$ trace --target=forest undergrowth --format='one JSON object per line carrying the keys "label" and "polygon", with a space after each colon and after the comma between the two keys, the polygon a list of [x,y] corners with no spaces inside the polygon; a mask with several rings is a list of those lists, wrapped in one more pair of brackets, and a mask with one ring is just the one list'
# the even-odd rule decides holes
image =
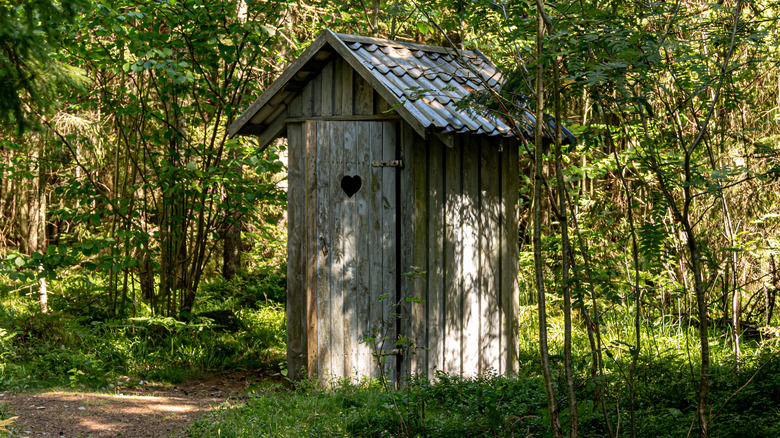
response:
{"label": "forest undergrowth", "polygon": [[[216,372],[237,369],[270,377],[265,385],[249,389],[249,397],[227,403],[193,424],[189,431],[194,437],[319,436],[548,436],[549,420],[539,358],[536,305],[520,306],[518,374],[510,376],[491,374],[463,378],[440,372],[430,381],[422,376],[406,376],[406,384],[392,390],[378,380],[334,381],[326,388],[314,381],[278,383],[285,373],[284,277],[240,275],[229,281],[206,283],[191,322],[147,315],[139,305],[136,317],[110,318],[95,298],[106,288],[99,279],[73,276],[54,285],[50,303],[52,314],[42,314],[35,302],[5,283],[0,308],[0,391],[18,392],[66,385],[77,390],[106,390],[143,381],[174,383]],[[637,436],[658,437],[688,436],[694,418],[697,376],[696,322],[690,316],[646,321],[643,345],[634,375]],[[714,327],[710,332],[712,355],[711,419],[714,435],[726,437],[763,437],[780,435],[780,363],[776,356],[776,340],[768,333],[765,338],[744,335],[740,362],[735,362],[729,329]],[[604,372],[593,376],[587,335],[580,319],[573,335],[576,375],[578,420],[582,436],[606,436],[604,409],[618,437],[628,431],[629,373],[634,342],[631,309],[603,313]],[[557,388],[564,387],[563,340],[563,314],[554,310],[548,315],[551,360]],[[565,397],[559,400],[564,426],[568,420]]]}
{"label": "forest undergrowth", "polygon": [[67,385],[79,389],[108,389],[120,384],[131,386],[139,381],[155,381],[173,383],[210,372],[232,369],[249,369],[261,372],[278,372],[278,363],[283,361],[286,338],[283,301],[284,279],[272,275],[248,280],[246,276],[236,276],[233,280],[206,284],[193,317],[189,321],[153,316],[141,306],[136,306],[136,314],[112,315],[102,305],[101,294],[107,290],[99,278],[74,276],[56,284],[50,305],[51,314],[42,313],[36,303],[25,296],[24,290],[10,293],[6,282],[0,289],[0,391],[19,391]]}
{"label": "forest undergrowth", "polygon": [[[376,380],[332,381],[327,389],[312,381],[304,381],[283,389],[261,390],[239,403],[228,403],[194,424],[189,431],[195,437],[221,436],[226,437],[346,436],[365,437],[399,436],[458,437],[549,436],[549,421],[535,329],[535,308],[521,308],[519,372],[511,377],[487,374],[465,379],[440,372],[430,381],[420,376],[408,376],[406,385],[392,391]],[[696,405],[697,363],[695,344],[698,334],[697,328],[688,321],[675,321],[664,326],[649,324],[635,373],[637,437],[676,437],[696,435],[694,417]],[[729,335],[712,329],[712,386],[710,399],[713,409],[710,415],[713,437],[767,437],[780,435],[780,363],[777,359],[775,339],[745,339],[740,364],[735,363]],[[607,436],[603,408],[607,410],[616,437],[630,434],[628,372],[631,360],[632,318],[614,315],[605,338],[605,367],[603,376],[590,376],[590,354],[581,354],[575,358],[579,425],[582,436],[592,437]],[[551,337],[550,348],[557,388],[564,388],[562,315],[550,315]],[[588,340],[581,329],[575,337],[575,351],[588,352]],[[560,398],[561,418],[566,428],[569,416],[565,398]],[[600,404],[599,390],[604,387],[604,408]]]}

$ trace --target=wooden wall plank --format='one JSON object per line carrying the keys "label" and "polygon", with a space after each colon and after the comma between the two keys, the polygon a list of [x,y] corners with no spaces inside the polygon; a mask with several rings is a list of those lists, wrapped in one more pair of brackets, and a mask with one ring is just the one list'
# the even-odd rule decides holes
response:
{"label": "wooden wall plank", "polygon": [[374,105],[373,112],[375,114],[382,114],[386,112],[390,109],[390,106],[385,99],[380,96],[379,93],[374,90],[373,105]]}
{"label": "wooden wall plank", "polygon": [[306,215],[305,219],[306,247],[305,267],[306,271],[306,301],[307,363],[308,377],[311,379],[316,377],[318,344],[317,329],[318,320],[317,293],[317,203],[316,159],[317,155],[316,140],[316,123],[309,121],[304,124],[305,166],[305,195]]}
{"label": "wooden wall plank", "polygon": [[[357,311],[357,274],[359,267],[358,262],[361,255],[357,250],[357,238],[359,231],[357,227],[357,192],[350,197],[344,195],[342,217],[344,269],[343,284],[344,297],[342,314],[344,322],[344,368],[345,376],[355,380],[357,367],[358,318]],[[358,176],[357,158],[358,148],[355,122],[333,122],[331,123],[342,125],[344,150],[343,149],[344,163],[343,171],[345,176],[353,177]]]}
{"label": "wooden wall plank", "polygon": [[316,254],[317,260],[316,274],[317,280],[317,305],[319,318],[317,327],[318,339],[318,354],[317,373],[319,379],[326,379],[331,368],[330,353],[331,338],[330,281],[332,266],[330,231],[331,177],[330,160],[331,150],[329,140],[328,123],[316,122],[316,144],[317,160],[316,164],[317,186],[317,250]]}
{"label": "wooden wall plank", "polygon": [[412,196],[411,203],[408,208],[402,208],[403,214],[411,216],[411,227],[412,249],[411,258],[402,268],[405,274],[410,273],[412,267],[418,267],[427,273],[403,279],[404,284],[411,284],[410,295],[416,301],[405,305],[411,309],[411,325],[408,335],[417,345],[409,361],[410,371],[413,375],[427,373],[428,345],[427,332],[428,328],[427,307],[429,299],[428,293],[428,246],[429,242],[428,233],[428,197],[429,193],[428,182],[428,145],[426,141],[418,136],[413,136],[413,141],[409,153],[408,168],[404,171],[411,173],[410,190]]}
{"label": "wooden wall plank", "polygon": [[291,379],[299,379],[299,371],[305,364],[305,337],[304,292],[305,286],[303,273],[305,269],[303,247],[305,203],[303,172],[303,152],[302,129],[301,124],[293,124],[288,127],[288,149],[289,153],[288,178],[288,214],[287,218],[288,232],[287,273],[287,347],[288,367]]}
{"label": "wooden wall plank", "polygon": [[435,370],[444,370],[444,336],[445,332],[444,315],[444,238],[445,234],[444,203],[444,188],[445,180],[444,157],[446,146],[435,137],[431,137],[429,144],[428,179],[428,252],[427,283],[428,287],[427,300],[427,320],[425,324],[428,329],[428,337],[427,341],[428,355],[425,373],[432,378],[435,374]]}
{"label": "wooden wall plank", "polygon": [[323,116],[322,96],[323,80],[323,76],[321,72],[308,83],[312,86],[312,116]]}
{"label": "wooden wall plank", "polygon": [[301,117],[309,117],[314,115],[314,81],[312,80],[306,84],[301,92]]}
{"label": "wooden wall plank", "polygon": [[462,225],[463,251],[462,264],[463,286],[463,335],[462,340],[463,356],[463,376],[474,376],[480,372],[479,363],[480,305],[479,256],[479,223],[480,219],[479,210],[479,140],[474,136],[468,134],[464,137],[463,152],[463,168]]}
{"label": "wooden wall plank", "polygon": [[[396,223],[397,217],[397,202],[396,195],[397,185],[396,176],[397,168],[385,166],[382,170],[382,231],[383,265],[382,271],[384,275],[382,283],[386,293],[390,293],[390,298],[383,301],[383,317],[386,322],[386,335],[391,341],[387,349],[394,349],[393,343],[397,336],[396,319],[395,315],[397,311],[395,306],[398,296],[396,288],[398,274],[396,249],[397,241]],[[383,160],[393,160],[397,158],[396,151],[397,142],[396,122],[382,122],[382,154]],[[396,376],[396,361],[392,360],[394,356],[389,356],[385,364],[385,372],[387,377],[394,385],[397,381]]]}
{"label": "wooden wall plank", "polygon": [[[383,256],[384,252],[382,228],[383,208],[383,179],[384,167],[370,167],[369,225],[369,263],[370,267],[369,274],[369,329],[376,340],[386,336],[386,323],[384,319],[384,302],[382,298],[386,291],[384,287]],[[369,161],[382,160],[382,144],[383,127],[381,122],[368,122],[369,128],[369,140],[368,144],[370,151]],[[379,378],[381,373],[377,361],[379,357],[374,357],[372,371],[369,375],[375,378]],[[370,345],[373,355],[387,343],[378,343]]]}
{"label": "wooden wall plank", "polygon": [[500,187],[500,175],[497,145],[482,137],[480,141],[480,216],[480,273],[479,277],[481,281],[480,294],[480,371],[485,372],[489,370],[498,371],[499,367],[500,333],[499,285],[500,271],[500,249],[498,237],[500,201],[499,191]]}
{"label": "wooden wall plank", "polygon": [[343,92],[342,88],[344,84],[342,77],[343,75],[343,67],[345,63],[342,57],[338,57],[332,61],[333,66],[332,89],[332,115],[343,115],[344,111],[342,97]]}
{"label": "wooden wall plank", "polygon": [[334,63],[332,60],[323,69],[317,79],[321,85],[319,92],[320,99],[317,105],[321,111],[319,115],[325,116],[329,116],[333,115],[333,109],[334,101],[333,97],[334,91],[333,87]]}
{"label": "wooden wall plank", "polygon": [[298,94],[293,98],[288,107],[287,113],[288,117],[300,117],[303,115],[302,106],[302,94]]}
{"label": "wooden wall plank", "polygon": [[518,270],[518,236],[519,210],[518,206],[519,190],[519,156],[517,143],[513,141],[506,141],[501,156],[502,216],[501,220],[502,246],[501,276],[502,304],[502,346],[503,362],[502,374],[517,372],[518,324],[519,311]]}
{"label": "wooden wall plank", "polygon": [[344,61],[341,80],[343,82],[341,99],[342,101],[342,108],[344,112],[344,115],[354,115],[354,82],[355,72],[351,66],[346,62]]}
{"label": "wooden wall plank", "polygon": [[455,138],[455,147],[445,151],[445,173],[446,207],[445,230],[446,234],[445,251],[445,318],[444,322],[445,338],[445,357],[444,370],[451,375],[463,375],[462,360],[463,286],[462,278],[463,254],[462,221],[463,202],[462,181],[462,157],[463,147],[462,136]]}
{"label": "wooden wall plank", "polygon": [[343,123],[335,122],[323,122],[328,126],[329,136],[329,144],[331,148],[330,165],[331,170],[330,181],[330,232],[331,242],[330,246],[331,262],[330,295],[331,335],[330,349],[331,355],[331,372],[334,378],[344,377],[344,321],[343,317],[344,305],[344,291],[343,282],[345,267],[345,259],[343,249],[344,230],[343,225],[344,205],[346,196],[341,187],[340,183],[344,175]]}
{"label": "wooden wall plank", "polygon": [[356,253],[358,257],[357,276],[356,304],[357,326],[353,335],[358,337],[356,365],[357,372],[361,376],[371,376],[376,368],[373,362],[371,346],[363,341],[368,338],[371,328],[370,297],[371,247],[376,245],[369,239],[371,235],[371,206],[372,192],[371,187],[372,183],[371,162],[370,122],[356,122],[357,155],[355,173],[361,177],[363,185],[356,195],[356,207],[355,215],[357,242]]}
{"label": "wooden wall plank", "polygon": [[374,91],[370,84],[358,74],[354,74],[354,114],[359,115],[373,115],[373,97]]}

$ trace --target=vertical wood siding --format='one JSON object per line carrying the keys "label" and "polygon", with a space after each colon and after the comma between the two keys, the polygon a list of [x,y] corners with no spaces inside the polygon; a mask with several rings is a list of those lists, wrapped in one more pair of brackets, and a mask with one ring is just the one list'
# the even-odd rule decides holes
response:
{"label": "vertical wood siding", "polygon": [[[410,372],[431,375],[440,370],[455,375],[471,376],[491,370],[502,373],[515,371],[517,336],[517,145],[511,141],[467,135],[454,136],[451,148],[434,136],[424,141],[407,124],[393,121],[310,121],[288,124],[289,163],[288,221],[288,358],[291,374],[306,366],[310,377],[354,379],[384,375],[392,382]],[[369,115],[385,112],[389,107],[345,61],[336,59],[302,89],[288,109],[290,117]],[[381,374],[373,353],[393,350],[397,335],[410,337],[415,343],[414,353],[400,358],[387,354]],[[350,198],[341,188],[343,176],[360,176],[363,186]],[[371,161],[403,159],[404,168],[372,167]],[[395,304],[407,297],[417,297],[423,302]],[[363,341],[372,336],[379,340],[375,346]],[[403,276],[417,268],[421,275]]]}

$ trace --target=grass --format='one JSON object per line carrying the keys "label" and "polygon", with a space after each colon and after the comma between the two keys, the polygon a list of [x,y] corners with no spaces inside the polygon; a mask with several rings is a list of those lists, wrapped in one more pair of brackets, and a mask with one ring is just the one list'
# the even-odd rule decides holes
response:
{"label": "grass", "polygon": [[[236,326],[230,331],[208,318],[194,318],[189,322],[146,315],[135,318],[108,317],[93,295],[95,290],[86,291],[80,286],[51,296],[50,303],[52,314],[42,314],[36,302],[26,297],[8,294],[0,301],[0,390],[15,390],[66,385],[88,388],[102,388],[115,383],[120,377],[131,376],[137,379],[175,383],[207,372],[234,368],[255,369],[270,369],[283,361],[286,337],[283,304],[264,300],[253,307],[221,309],[235,314]],[[200,305],[209,310],[215,310],[214,302],[228,302],[213,294]],[[83,285],[83,281],[69,284]]]}
{"label": "grass", "polygon": [[[105,388],[131,375],[134,379],[175,383],[203,373],[233,368],[277,370],[284,366],[285,324],[283,305],[267,297],[280,296],[278,279],[255,281],[248,278],[205,286],[196,314],[208,312],[213,318],[194,318],[190,323],[142,314],[135,318],[111,318],[98,304],[99,285],[81,279],[51,297],[52,315],[42,314],[31,298],[7,294],[0,302],[0,391],[66,385],[76,388]],[[248,399],[225,405],[194,423],[188,432],[195,437],[353,436],[358,437],[408,436],[451,437],[548,436],[547,403],[540,372],[537,339],[538,318],[535,306],[520,306],[518,374],[510,377],[487,374],[468,379],[438,373],[432,381],[412,376],[401,391],[388,391],[377,381],[341,382],[322,389],[314,382],[303,382],[290,389],[274,383],[257,388]],[[643,341],[635,379],[638,437],[686,437],[693,424],[698,374],[698,329],[687,321],[656,321],[643,324]],[[741,363],[735,363],[729,337],[717,328],[710,333],[712,434],[721,437],[757,437],[780,436],[780,366],[773,339],[743,342]],[[630,308],[618,307],[602,315],[604,375],[593,377],[589,374],[591,355],[582,320],[576,318],[573,345],[581,436],[606,436],[604,416],[596,392],[603,387],[609,422],[625,436],[629,431],[629,388],[627,378],[634,332]],[[563,317],[550,305],[549,337],[562,420],[566,426],[569,416],[563,381]],[[237,284],[244,288],[241,295],[228,295]],[[229,324],[217,319],[230,316]]]}
{"label": "grass", "polygon": [[[341,383],[329,388],[320,388],[308,381],[293,389],[263,389],[244,402],[226,405],[195,423],[189,431],[193,437],[223,436],[228,437],[338,436],[361,437],[405,436],[450,437],[549,436],[546,397],[543,388],[536,342],[536,310],[530,306],[521,308],[519,374],[511,377],[488,375],[465,379],[440,373],[431,382],[413,377],[404,389],[389,392],[376,382]],[[641,437],[680,437],[696,431],[694,419],[698,373],[698,329],[690,325],[646,325],[643,332],[643,346],[635,373],[637,435]],[[714,416],[710,429],[715,437],[759,437],[780,436],[780,360],[775,356],[773,340],[743,342],[743,357],[738,367],[734,361],[728,337],[714,330],[711,334],[712,363],[710,400]],[[617,313],[609,315],[603,332],[605,347],[605,372],[603,377],[589,378],[590,357],[587,336],[581,328],[575,331],[574,347],[579,419],[581,436],[594,437],[607,436],[601,405],[594,402],[599,387],[606,389],[605,403],[612,426],[621,436],[630,435],[628,371],[630,364],[629,346],[633,343],[633,324],[630,316]],[[560,409],[565,428],[569,419],[568,404],[565,399],[562,361],[563,326],[561,316],[553,312],[550,316],[551,349]]]}

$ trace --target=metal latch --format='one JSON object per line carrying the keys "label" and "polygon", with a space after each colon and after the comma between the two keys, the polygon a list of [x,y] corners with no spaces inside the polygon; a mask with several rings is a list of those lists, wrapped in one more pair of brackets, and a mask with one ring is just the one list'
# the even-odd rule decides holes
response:
{"label": "metal latch", "polygon": [[372,166],[375,167],[398,167],[403,168],[403,161],[401,160],[391,160],[387,161],[372,161]]}

